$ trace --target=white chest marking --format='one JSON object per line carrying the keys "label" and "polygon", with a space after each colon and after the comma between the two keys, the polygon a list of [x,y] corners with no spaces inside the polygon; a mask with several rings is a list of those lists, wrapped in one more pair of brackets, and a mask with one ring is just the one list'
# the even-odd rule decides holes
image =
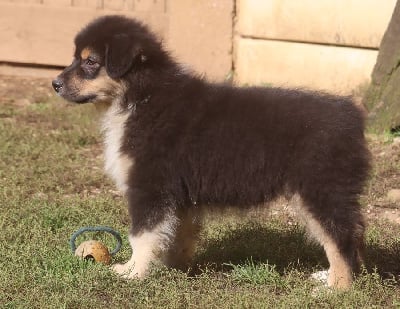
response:
{"label": "white chest marking", "polygon": [[133,164],[133,159],[124,154],[121,153],[120,149],[122,144],[122,140],[125,130],[125,125],[130,113],[121,113],[119,109],[111,106],[104,116],[102,124],[104,133],[105,155],[105,171],[113,180],[119,190],[125,193],[128,187],[127,183],[129,170]]}

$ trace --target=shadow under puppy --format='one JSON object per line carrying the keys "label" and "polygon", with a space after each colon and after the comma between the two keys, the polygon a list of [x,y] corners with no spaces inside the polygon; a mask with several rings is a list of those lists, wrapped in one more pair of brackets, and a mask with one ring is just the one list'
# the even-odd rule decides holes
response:
{"label": "shadow under puppy", "polygon": [[169,266],[178,267],[189,263],[200,226],[199,220],[202,210],[207,208],[222,209],[228,207],[247,209],[255,205],[263,205],[281,195],[297,196],[300,208],[309,230],[324,248],[330,265],[328,285],[340,288],[349,287],[361,261],[360,251],[363,245],[364,223],[358,199],[369,171],[369,155],[363,135],[364,123],[362,115],[349,98],[289,89],[252,87],[242,88],[210,83],[184,70],[163,48],[159,40],[143,25],[137,21],[120,16],[104,16],[93,21],[76,35],[74,61],[53,82],[54,90],[67,100],[78,103],[94,103],[103,110],[102,126],[105,140],[105,169],[128,200],[131,222],[129,241],[132,247],[132,257],[127,263],[114,265],[112,269],[128,278],[145,276],[152,261],[159,259]]}

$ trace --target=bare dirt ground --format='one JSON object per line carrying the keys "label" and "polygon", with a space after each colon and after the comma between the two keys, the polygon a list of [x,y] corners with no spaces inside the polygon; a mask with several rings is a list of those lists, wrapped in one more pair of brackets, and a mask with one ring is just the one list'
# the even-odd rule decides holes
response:
{"label": "bare dirt ground", "polygon": [[[372,220],[377,219],[385,219],[393,223],[400,224],[400,137],[388,135],[377,135],[367,134],[368,143],[373,157],[373,162],[374,168],[371,174],[371,179],[362,198],[365,213],[367,218]],[[46,102],[50,100],[54,100],[54,94],[51,85],[51,79],[26,77],[0,76],[0,105],[5,104],[15,105],[21,107],[33,104]],[[0,112],[0,122],[2,117]]]}

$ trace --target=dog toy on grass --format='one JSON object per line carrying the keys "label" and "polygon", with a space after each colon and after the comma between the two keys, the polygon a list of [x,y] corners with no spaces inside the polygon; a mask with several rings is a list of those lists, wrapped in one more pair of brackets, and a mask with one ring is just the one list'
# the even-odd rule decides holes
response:
{"label": "dog toy on grass", "polygon": [[[122,245],[122,240],[120,234],[111,228],[102,226],[98,226],[94,227],[82,227],[71,236],[70,243],[71,249],[73,254],[86,260],[88,259],[92,259],[97,262],[107,265],[111,263],[111,257],[117,253],[120,249]],[[117,246],[113,251],[109,252],[108,248],[104,244],[99,241],[95,240],[90,240],[82,242],[77,248],[75,242],[77,237],[86,232],[105,232],[109,233],[113,235],[117,242]]]}

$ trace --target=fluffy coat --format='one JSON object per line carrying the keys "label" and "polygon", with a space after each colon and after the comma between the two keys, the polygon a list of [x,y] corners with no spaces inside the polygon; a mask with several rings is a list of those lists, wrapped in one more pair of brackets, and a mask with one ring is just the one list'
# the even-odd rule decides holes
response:
{"label": "fluffy coat", "polygon": [[199,217],[204,208],[216,208],[235,207],[245,210],[256,205],[264,205],[281,195],[300,197],[301,209],[310,230],[325,249],[330,265],[328,285],[347,289],[360,262],[360,252],[363,242],[364,224],[358,200],[369,171],[369,153],[363,136],[364,122],[362,114],[349,98],[292,89],[252,87],[234,87],[229,85],[212,83],[184,70],[165,50],[159,41],[145,26],[134,20],[119,16],[105,16],[97,19],[84,28],[76,37],[75,61],[52,83],[57,92],[68,100],[79,103],[91,102],[103,106],[105,113],[103,123],[105,138],[106,169],[127,197],[132,222],[130,236],[133,253],[129,263],[114,266],[115,270],[129,278],[145,275],[151,262],[159,258],[168,265],[175,266],[188,263],[194,249],[194,241],[199,229]]}

